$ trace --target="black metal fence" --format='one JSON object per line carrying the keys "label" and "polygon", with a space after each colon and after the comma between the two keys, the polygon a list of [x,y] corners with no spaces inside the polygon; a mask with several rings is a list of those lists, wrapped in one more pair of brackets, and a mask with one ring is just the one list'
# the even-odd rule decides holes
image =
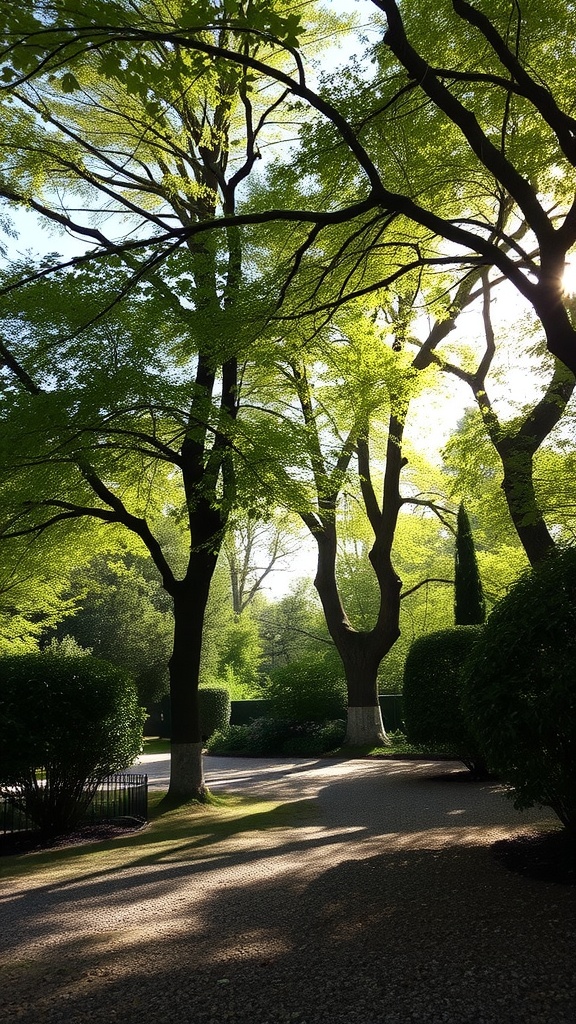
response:
{"label": "black metal fence", "polygon": [[147,821],[147,803],[148,777],[144,774],[121,774],[111,775],[100,784],[86,814],[86,820],[91,822],[106,820],[112,821],[121,818],[134,818],[143,822]]}
{"label": "black metal fence", "polygon": [[23,809],[15,804],[7,792],[0,795],[0,835],[5,835],[21,831],[27,831],[33,827],[28,817]]}
{"label": "black metal fence", "polygon": [[[84,823],[107,821],[113,822],[122,819],[132,819],[142,822],[148,821],[148,776],[143,774],[129,774],[119,773],[108,777],[100,784],[84,816]],[[25,806],[18,806],[10,793],[0,794],[0,835],[34,829],[33,824],[26,813]]]}

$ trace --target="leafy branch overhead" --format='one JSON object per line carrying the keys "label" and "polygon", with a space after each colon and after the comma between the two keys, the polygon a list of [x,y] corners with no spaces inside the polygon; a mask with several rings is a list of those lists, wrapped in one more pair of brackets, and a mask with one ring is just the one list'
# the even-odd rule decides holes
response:
{"label": "leafy branch overhead", "polygon": [[[223,188],[221,207],[208,218],[190,215],[195,199],[177,187],[178,201],[188,213],[186,223],[162,225],[168,238],[181,242],[209,232],[278,221],[311,228],[292,249],[290,278],[321,240],[330,274],[327,301],[339,302],[368,289],[388,286],[395,278],[394,271],[381,274],[359,250],[380,256],[384,246],[399,275],[446,261],[493,266],[531,303],[542,322],[550,350],[574,369],[576,362],[573,327],[561,287],[566,255],[576,241],[576,209],[571,188],[576,153],[568,68],[556,61],[550,86],[548,38],[569,30],[569,5],[556,0],[542,16],[492,3],[443,2],[423,18],[417,7],[404,14],[393,0],[365,0],[363,14],[376,16],[372,79],[364,72],[344,78],[344,89],[328,79],[317,89],[305,71],[306,47],[302,42],[311,28],[284,4],[168,6],[165,16],[140,26],[125,3],[91,5],[89,16],[76,5],[47,5],[38,19],[4,12],[4,81],[15,110],[22,104],[72,139],[65,115],[69,97],[86,95],[88,68],[111,86],[120,82],[125,92],[152,120],[141,136],[146,145],[161,145],[168,115],[164,94],[171,71],[192,90],[199,82],[211,92],[212,114],[189,126],[199,147],[209,153],[213,184],[224,184],[218,168],[218,136],[229,105],[228,96],[239,89],[246,114],[250,111],[261,80],[276,84],[272,109],[287,108],[304,126],[299,155],[312,179],[313,205],[271,205],[232,211]],[[111,183],[120,209],[135,212],[128,192],[153,194],[157,186],[138,170],[138,161],[116,162],[111,152],[105,159],[108,175],[85,164],[85,181],[104,194]],[[328,144],[348,171],[345,188],[335,194],[309,153],[325,151]],[[228,182],[229,190],[245,178],[256,158],[263,122],[249,118],[245,159]],[[526,223],[536,248],[525,249],[504,227],[511,218]],[[151,246],[158,227],[152,210],[139,222],[155,229],[138,244]],[[70,222],[106,248],[112,243],[92,228]],[[15,186],[5,192],[15,201],[38,201]],[[226,69],[215,105],[214,66]],[[408,260],[408,235],[411,230],[421,239]],[[341,224],[349,227],[350,238],[332,232]],[[63,215],[41,202],[42,211],[55,218]],[[416,151],[409,152],[413,136],[422,140]],[[446,174],[447,153],[454,172]]]}

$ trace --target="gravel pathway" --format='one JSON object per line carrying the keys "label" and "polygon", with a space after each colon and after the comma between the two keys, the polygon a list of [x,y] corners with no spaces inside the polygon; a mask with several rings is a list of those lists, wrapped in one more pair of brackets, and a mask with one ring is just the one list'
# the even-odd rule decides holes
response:
{"label": "gravel pathway", "polygon": [[[531,880],[507,871],[490,855],[490,843],[552,820],[543,812],[517,813],[498,786],[468,782],[457,764],[391,761],[237,761],[207,758],[207,774],[211,787],[289,802],[286,826],[250,831],[213,842],[178,843],[169,855],[146,848],[139,863],[70,881],[8,880],[0,885],[0,1024],[142,1024],[147,1020],[178,1024],[571,1024],[576,1021],[574,966],[576,908],[574,888]],[[163,759],[151,759],[140,768],[150,772],[153,785],[162,785]]]}

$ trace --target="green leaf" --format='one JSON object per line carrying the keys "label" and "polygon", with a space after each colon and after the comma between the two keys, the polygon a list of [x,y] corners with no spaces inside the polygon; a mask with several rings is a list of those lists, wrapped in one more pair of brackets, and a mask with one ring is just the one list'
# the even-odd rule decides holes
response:
{"label": "green leaf", "polygon": [[80,89],[80,85],[75,76],[70,72],[66,72],[62,77],[60,82],[61,91],[68,94]]}

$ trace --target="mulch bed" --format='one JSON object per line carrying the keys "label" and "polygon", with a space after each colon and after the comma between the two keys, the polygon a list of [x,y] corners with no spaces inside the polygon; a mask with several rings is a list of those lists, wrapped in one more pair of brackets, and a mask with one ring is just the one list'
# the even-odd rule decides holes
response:
{"label": "mulch bed", "polygon": [[135,818],[126,817],[109,822],[99,822],[80,826],[70,833],[54,837],[46,837],[37,832],[32,831],[11,833],[0,835],[0,856],[7,856],[52,849],[58,849],[73,846],[106,841],[139,831],[147,824]]}

